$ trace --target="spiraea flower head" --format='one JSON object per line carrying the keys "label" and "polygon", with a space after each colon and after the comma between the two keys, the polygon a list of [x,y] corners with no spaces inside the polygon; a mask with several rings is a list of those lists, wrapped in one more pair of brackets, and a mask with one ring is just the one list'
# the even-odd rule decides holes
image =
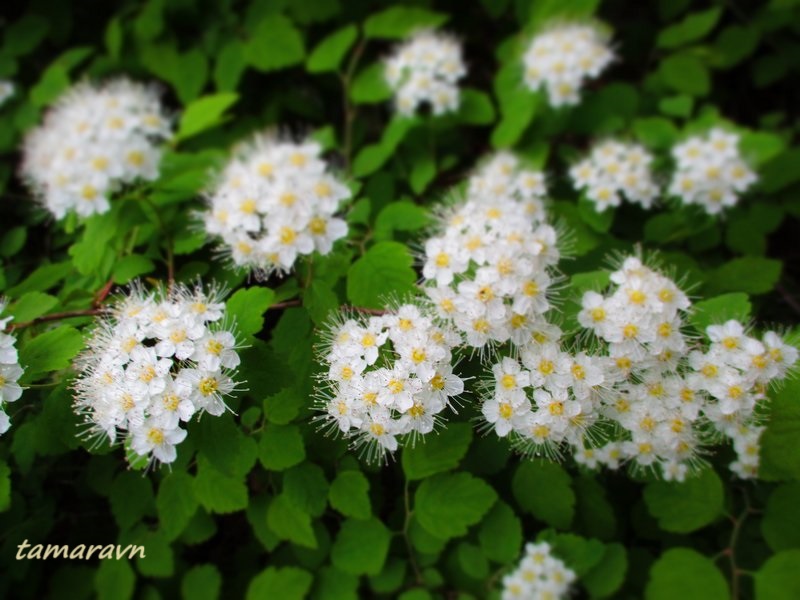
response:
{"label": "spiraea flower head", "polygon": [[206,233],[220,241],[220,247],[236,267],[267,274],[291,272],[298,257],[308,255],[315,251],[325,255],[330,252],[335,241],[347,236],[347,223],[336,215],[342,202],[351,197],[351,191],[340,178],[331,173],[322,157],[322,146],[313,140],[298,142],[283,140],[270,133],[259,135],[236,150],[232,158],[207,194],[208,208],[203,217]]}
{"label": "spiraea flower head", "polygon": [[698,204],[709,214],[718,214],[726,208],[737,204],[741,195],[747,191],[757,180],[757,176],[739,152],[739,135],[716,126],[705,134],[691,137],[673,148],[672,153],[676,166],[669,188],[669,193],[680,198],[684,204]]}
{"label": "spiraea flower head", "polygon": [[71,211],[83,216],[107,212],[110,196],[124,186],[140,180],[153,180],[157,178],[163,143],[172,135],[172,125],[162,105],[156,88],[119,78],[101,84],[79,83],[64,94],[46,114],[43,123],[28,134],[24,142],[21,172],[36,195],[57,220]]}
{"label": "spiraea flower head", "polygon": [[[13,317],[0,317],[0,436],[10,428],[11,423],[6,411],[6,405],[19,399],[22,393],[22,387],[17,383],[24,371],[19,362],[15,336],[3,332]],[[5,310],[7,304],[0,298],[0,316]]]}
{"label": "spiraea flower head", "polygon": [[587,198],[594,203],[597,211],[602,212],[608,208],[619,206],[624,198],[649,210],[659,193],[659,188],[653,179],[650,167],[654,157],[639,144],[608,140],[594,146],[588,156],[571,167],[569,173],[575,187],[584,190]]}
{"label": "spiraea flower head", "polygon": [[607,36],[598,25],[586,23],[564,23],[549,26],[534,37],[524,55],[524,79],[527,86],[535,91],[545,88],[550,105],[557,107],[577,104],[580,100],[580,92],[587,80],[596,78],[611,63],[613,56]]}
{"label": "spiraea flower head", "polygon": [[354,445],[365,448],[368,460],[379,459],[396,450],[403,441],[415,442],[418,436],[432,432],[445,411],[464,390],[464,382],[454,371],[453,349],[460,337],[446,328],[439,327],[425,310],[414,304],[404,304],[384,314],[369,316],[358,313],[343,317],[333,324],[327,333],[329,338],[321,357],[326,368],[318,390],[322,419],[332,430],[355,440]]}
{"label": "spiraea flower head", "polygon": [[554,554],[550,545],[546,542],[526,543],[524,556],[515,570],[505,576],[502,581],[503,585],[502,600],[528,600],[537,599],[560,600],[569,597],[570,587],[577,579],[576,573],[566,566],[564,562]]}
{"label": "spiraea flower head", "polygon": [[224,398],[237,390],[236,372],[240,362],[234,328],[226,323],[221,291],[174,286],[171,291],[158,290],[147,292],[135,287],[128,296],[119,299],[108,316],[100,319],[88,346],[78,362],[80,375],[75,386],[75,410],[85,418],[89,436],[114,442],[122,438],[129,453],[163,463],[172,463],[176,457],[176,447],[187,435],[184,423],[205,413],[219,417],[227,408]]}
{"label": "spiraea flower head", "polygon": [[470,179],[466,196],[451,206],[441,215],[434,234],[424,243],[423,266],[423,287],[440,319],[456,328],[463,336],[468,346],[477,349],[511,340],[519,344],[530,339],[550,305],[547,292],[553,281],[552,267],[558,262],[557,234],[553,227],[544,222],[544,179],[541,173],[523,168],[512,154],[503,153],[494,157]]}
{"label": "spiraea flower head", "polygon": [[798,358],[797,350],[783,341],[777,333],[768,331],[760,341],[748,335],[745,325],[735,320],[707,327],[708,346],[683,334],[685,316],[691,307],[687,296],[672,279],[645,265],[638,256],[625,258],[618,270],[611,274],[611,287],[605,294],[586,292],[577,320],[603,342],[606,381],[610,384],[605,393],[599,394],[601,417],[614,423],[622,435],[599,447],[579,443],[575,449],[575,459],[591,468],[601,464],[614,468],[627,461],[640,468],[656,469],[664,478],[682,481],[700,462],[697,457],[712,440],[707,433],[709,423],[720,435],[731,439],[739,457],[732,467],[739,476],[754,476],[758,465],[758,438],[762,429],[758,424],[757,408],[770,382],[784,377]]}
{"label": "spiraea flower head", "polygon": [[458,82],[466,73],[466,67],[463,61],[460,43],[453,37],[443,33],[427,30],[422,30],[412,35],[407,41],[395,48],[391,56],[386,59],[384,67],[384,77],[394,93],[396,110],[402,115],[413,115],[424,103],[429,105],[434,115],[439,115],[457,110],[460,102],[460,94]]}

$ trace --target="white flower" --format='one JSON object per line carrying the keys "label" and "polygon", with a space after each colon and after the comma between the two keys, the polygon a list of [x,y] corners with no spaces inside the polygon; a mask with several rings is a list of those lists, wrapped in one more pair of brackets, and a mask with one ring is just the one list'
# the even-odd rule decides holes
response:
{"label": "white flower", "polygon": [[609,65],[613,58],[606,35],[602,33],[599,27],[581,23],[566,23],[547,27],[533,38],[524,56],[524,77],[526,85],[534,91],[545,88],[551,105],[555,107],[578,104],[580,98],[580,91],[587,80],[595,78]]}
{"label": "white flower", "polygon": [[561,600],[569,597],[571,584],[577,579],[575,572],[568,568],[563,561],[554,555],[551,546],[546,542],[526,543],[524,556],[515,570],[505,576],[502,581],[503,585],[502,600],[523,600],[544,599]]}
{"label": "white flower", "polygon": [[428,312],[415,305],[405,304],[380,316],[348,318],[333,324],[326,334],[328,341],[321,358],[328,370],[317,390],[321,415],[319,419],[331,426],[330,430],[355,438],[356,445],[366,445],[368,460],[375,460],[399,447],[404,435],[424,435],[433,431],[443,412],[464,390],[464,381],[453,372],[452,347],[460,341],[457,335],[436,325]]}
{"label": "white flower", "polygon": [[[10,428],[10,420],[5,411],[8,403],[16,401],[21,397],[23,390],[18,381],[24,372],[18,361],[18,354],[15,345],[16,339],[13,335],[2,332],[13,318],[10,317],[0,318],[0,436]],[[0,298],[0,315],[5,309],[5,302]]]}
{"label": "white flower", "polygon": [[457,83],[466,73],[460,43],[450,36],[438,32],[423,30],[414,34],[401,45],[395,48],[393,54],[385,61],[384,72],[385,79],[394,93],[396,110],[403,115],[413,115],[423,103],[430,105],[433,115],[439,115],[457,110],[460,102],[460,93]]}
{"label": "white flower", "polygon": [[120,78],[100,84],[79,83],[65,93],[47,113],[42,124],[28,133],[24,141],[21,172],[36,195],[55,218],[62,219],[70,211],[84,217],[109,210],[109,197],[123,186],[141,180],[157,179],[162,144],[172,136],[172,125],[159,100],[159,92],[154,88]]}
{"label": "white flower", "polygon": [[699,204],[710,214],[719,214],[724,208],[736,205],[740,195],[748,190],[757,179],[756,175],[741,157],[739,150],[739,136],[719,128],[713,128],[704,135],[691,137],[673,148],[672,155],[676,162],[676,169],[669,187],[669,193],[680,198],[686,204]]}
{"label": "white flower", "polygon": [[346,222],[335,216],[342,201],[351,198],[351,191],[341,180],[329,173],[319,144],[311,141],[298,143],[282,141],[272,134],[262,134],[238,148],[213,187],[206,193],[208,206],[203,215],[206,232],[220,241],[220,247],[237,267],[268,273],[285,273],[292,270],[298,257],[308,255],[315,251],[325,255],[330,252],[335,241],[347,236]]}
{"label": "white flower", "polygon": [[134,453],[162,463],[172,462],[176,456],[175,446],[185,438],[187,432],[179,427],[197,413],[222,414],[226,408],[224,397],[235,392],[236,383],[232,377],[239,363],[234,333],[218,322],[223,321],[224,307],[219,292],[175,286],[169,293],[160,289],[148,294],[136,286],[129,296],[120,300],[110,311],[111,316],[101,319],[88,347],[78,361],[80,376],[76,384],[75,407],[90,426],[89,434],[109,438],[113,443],[119,434],[129,440]]}

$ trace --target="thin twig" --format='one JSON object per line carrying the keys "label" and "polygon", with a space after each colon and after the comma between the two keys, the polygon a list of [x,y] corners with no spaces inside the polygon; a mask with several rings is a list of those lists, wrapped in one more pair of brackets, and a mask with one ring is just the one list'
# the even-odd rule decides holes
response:
{"label": "thin twig", "polygon": [[104,314],[108,311],[102,308],[87,309],[67,311],[40,316],[27,322],[15,323],[10,324],[5,330],[9,332],[39,324],[54,321],[70,318],[97,316]]}
{"label": "thin twig", "polygon": [[340,72],[339,75],[342,87],[342,96],[344,116],[343,147],[343,153],[346,169],[350,171],[352,150],[353,134],[352,130],[357,114],[357,107],[350,101],[350,88],[355,70],[366,45],[366,38],[362,36],[353,52],[346,68],[344,72]]}

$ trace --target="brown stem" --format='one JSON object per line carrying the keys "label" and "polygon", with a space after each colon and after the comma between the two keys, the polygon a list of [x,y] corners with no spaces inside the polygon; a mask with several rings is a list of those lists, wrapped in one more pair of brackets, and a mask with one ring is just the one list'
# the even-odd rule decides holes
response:
{"label": "brown stem", "polygon": [[108,310],[101,308],[86,309],[67,311],[45,315],[36,318],[26,322],[11,324],[6,328],[7,333],[13,331],[42,323],[60,320],[68,318],[95,316],[105,314]]}
{"label": "brown stem", "polygon": [[357,114],[357,107],[350,101],[350,86],[358,63],[366,45],[366,38],[362,37],[359,41],[351,56],[345,71],[339,73],[342,86],[342,96],[344,115],[343,148],[342,151],[346,168],[349,172],[351,164],[352,144],[353,133],[352,130]]}

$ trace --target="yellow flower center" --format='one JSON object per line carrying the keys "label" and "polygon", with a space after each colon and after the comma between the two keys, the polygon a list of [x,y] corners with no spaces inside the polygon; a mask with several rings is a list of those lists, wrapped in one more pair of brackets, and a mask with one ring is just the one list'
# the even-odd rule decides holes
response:
{"label": "yellow flower center", "polygon": [[198,388],[202,395],[208,396],[214,393],[218,390],[219,384],[218,380],[213,377],[208,377],[201,379]]}
{"label": "yellow flower center", "polygon": [[508,419],[512,416],[513,412],[513,408],[511,404],[503,402],[499,404],[499,413],[500,417],[504,419]]}

